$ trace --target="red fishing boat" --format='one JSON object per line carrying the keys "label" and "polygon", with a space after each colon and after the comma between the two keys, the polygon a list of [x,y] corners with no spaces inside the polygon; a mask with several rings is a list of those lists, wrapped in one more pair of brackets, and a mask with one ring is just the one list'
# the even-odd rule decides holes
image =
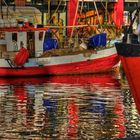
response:
{"label": "red fishing boat", "polygon": [[[0,37],[1,35],[0,44],[0,50],[1,54],[0,59],[0,76],[26,76],[49,75],[56,75],[77,74],[81,74],[94,73],[110,71],[115,67],[116,67],[119,61],[119,58],[116,51],[115,47],[106,48],[98,50],[99,51],[89,50],[83,50],[73,51],[73,49],[72,49],[68,51],[69,48],[61,50],[57,48],[57,40],[51,38],[49,41],[47,40],[49,35],[48,36],[49,29],[44,27],[40,28],[37,28],[29,26],[28,27],[25,23],[22,27],[2,28],[1,26],[0,31]],[[57,53],[52,53],[52,50],[56,52],[60,52],[64,51],[69,52],[69,53],[61,55]],[[50,47],[53,43],[53,48],[51,51],[45,50],[45,47]],[[46,43],[47,41],[50,43],[50,46]],[[47,57],[46,55],[47,52]]]}
{"label": "red fishing boat", "polygon": [[140,44],[131,44],[121,43],[117,43],[116,46],[118,53],[120,56],[120,57],[122,64],[123,67],[129,84],[130,88],[131,91],[135,100],[135,102],[137,106],[138,111],[140,112]]}
{"label": "red fishing boat", "polygon": [[140,44],[136,38],[136,36],[132,37],[134,36],[130,34],[132,29],[132,24],[133,26],[134,21],[138,15],[139,11],[140,11],[140,7],[139,7],[136,12],[134,17],[125,35],[122,43],[117,43],[115,44],[117,51],[117,52],[120,57],[124,71],[130,87],[130,89],[133,95],[138,111],[140,112]]}
{"label": "red fishing boat", "polygon": [[[90,26],[86,23],[82,24],[75,23],[77,18],[79,2],[76,3],[76,7],[72,4],[73,2],[71,1],[68,6],[68,7],[73,9],[69,9],[70,14],[69,17],[69,21],[72,21],[74,23],[69,23],[68,26],[58,25],[56,26],[55,22],[55,18],[50,19],[50,23],[45,26],[41,25],[42,24],[29,23],[27,18],[19,19],[0,19],[0,76],[26,76],[49,75],[58,75],[77,74],[81,74],[98,73],[112,71],[116,67],[118,67],[119,58],[116,51],[115,47],[106,47],[107,33],[99,32],[102,36],[97,36],[94,34],[97,37],[93,40],[92,38],[93,34],[83,36],[83,32],[81,30],[82,40],[79,39],[77,31],[82,27],[82,28]],[[72,29],[71,34],[68,41],[67,37],[62,37],[63,39],[58,38],[56,29],[57,30],[61,29],[61,36],[65,36],[69,33],[63,33],[63,29],[67,29]],[[96,44],[101,48],[97,50],[93,49],[97,47]],[[94,44],[94,48],[90,49],[88,48],[92,47],[91,44]],[[75,32],[74,28],[77,29]]]}

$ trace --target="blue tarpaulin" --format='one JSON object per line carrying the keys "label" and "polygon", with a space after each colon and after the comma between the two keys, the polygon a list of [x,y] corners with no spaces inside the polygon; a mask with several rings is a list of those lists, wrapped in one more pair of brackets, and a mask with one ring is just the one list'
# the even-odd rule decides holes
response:
{"label": "blue tarpaulin", "polygon": [[45,34],[45,38],[43,44],[43,51],[51,50],[52,49],[56,49],[58,47],[58,43],[57,39],[52,38],[52,31],[49,29],[48,29]]}
{"label": "blue tarpaulin", "polygon": [[93,36],[90,38],[89,39],[88,46],[91,47],[96,48],[94,47],[106,46],[106,41],[107,43],[106,38],[106,33],[100,33],[102,34],[98,34],[94,36]]}
{"label": "blue tarpaulin", "polygon": [[52,49],[56,49],[58,47],[58,43],[56,39],[51,38],[47,38],[44,40],[43,47],[43,51],[51,50]]}

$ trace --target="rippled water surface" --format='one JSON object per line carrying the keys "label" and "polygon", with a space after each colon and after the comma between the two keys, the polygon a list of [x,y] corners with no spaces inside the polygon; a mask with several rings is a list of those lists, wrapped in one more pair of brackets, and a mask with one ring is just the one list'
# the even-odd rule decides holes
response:
{"label": "rippled water surface", "polygon": [[67,140],[71,139],[80,140],[109,140],[113,139],[140,135],[140,118],[137,112],[135,104],[131,95],[128,87],[121,86],[120,81],[113,75],[105,74],[107,75],[92,75],[70,76],[64,76],[31,78],[13,79],[12,78],[4,79],[5,78],[0,79],[0,140]]}

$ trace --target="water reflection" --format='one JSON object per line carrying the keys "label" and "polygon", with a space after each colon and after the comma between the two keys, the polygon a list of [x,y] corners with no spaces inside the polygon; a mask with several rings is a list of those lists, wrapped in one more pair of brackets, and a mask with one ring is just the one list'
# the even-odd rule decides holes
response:
{"label": "water reflection", "polygon": [[[140,116],[137,109],[138,108],[136,103],[134,101],[134,97],[133,97],[131,92],[130,91],[129,87],[125,88],[123,88],[122,91],[124,97],[123,100],[124,107],[126,119],[125,123],[126,127],[126,137],[133,137],[140,136]],[[128,87],[128,84],[127,85]]]}
{"label": "water reflection", "polygon": [[91,139],[95,140],[104,139],[108,140],[117,138],[124,137],[127,132],[126,127],[126,117],[124,114],[124,107],[123,103],[124,99],[123,95],[121,91],[119,80],[114,77],[114,75],[106,74],[101,75],[62,76],[49,77],[43,78],[44,77],[34,78],[23,78],[21,79],[9,78],[6,79],[2,78],[0,80],[0,138],[2,140],[15,139],[34,139],[38,140],[55,139]]}

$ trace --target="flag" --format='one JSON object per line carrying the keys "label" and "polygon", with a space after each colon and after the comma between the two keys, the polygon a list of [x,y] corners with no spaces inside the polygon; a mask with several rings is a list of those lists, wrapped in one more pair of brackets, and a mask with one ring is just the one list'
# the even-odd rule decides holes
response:
{"label": "flag", "polygon": [[[78,0],[69,0],[68,7],[68,26],[72,26],[75,25],[74,20],[76,12],[77,13],[76,9],[77,9]],[[69,28],[68,31],[70,33],[72,29],[73,28]]]}
{"label": "flag", "polygon": [[123,20],[124,6],[124,0],[117,0],[119,1],[115,3],[114,7],[113,16],[113,20],[115,24],[118,28],[121,28],[123,24]]}

